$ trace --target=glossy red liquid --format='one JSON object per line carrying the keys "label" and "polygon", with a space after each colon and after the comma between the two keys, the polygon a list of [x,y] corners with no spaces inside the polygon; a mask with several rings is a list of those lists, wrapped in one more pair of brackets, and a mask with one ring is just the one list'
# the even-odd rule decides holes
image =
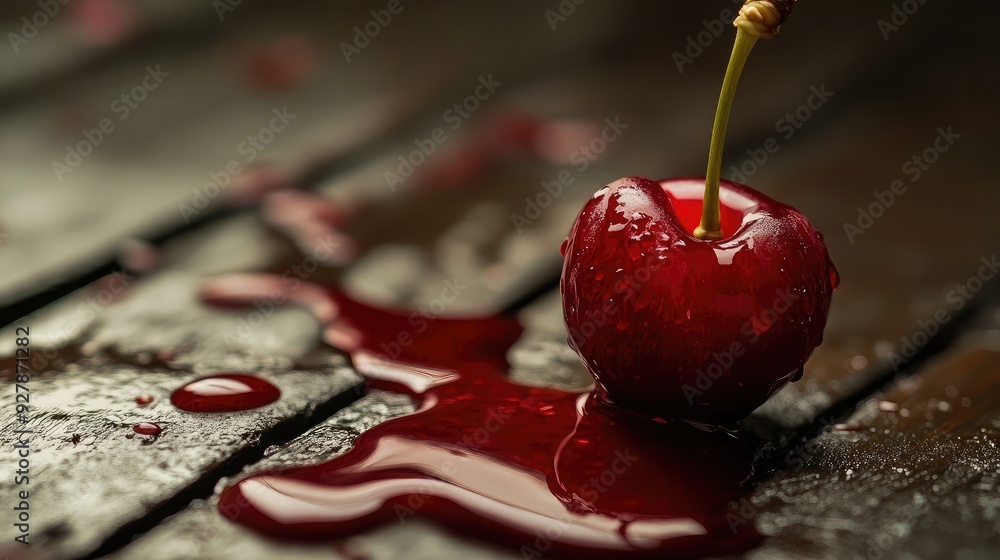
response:
{"label": "glossy red liquid", "polygon": [[190,412],[232,412],[243,411],[261,407],[274,402],[280,397],[280,390],[265,380],[250,375],[229,373],[204,377],[191,382],[176,390],[171,396],[171,403],[177,408]]}
{"label": "glossy red liquid", "polygon": [[[348,536],[385,523],[397,523],[414,515],[430,517],[460,531],[513,547],[528,557],[556,554],[577,557],[703,556],[736,553],[750,548],[759,538],[733,501],[738,501],[752,469],[746,444],[722,432],[704,432],[687,424],[653,422],[598,403],[591,394],[522,386],[508,381],[506,352],[523,330],[512,317],[427,320],[418,315],[369,307],[316,285],[303,285],[286,297],[312,310],[326,325],[324,340],[350,354],[356,368],[377,387],[405,391],[419,403],[418,412],[382,423],[360,435],[349,452],[325,464],[248,477],[223,491],[219,511],[234,521],[277,539],[328,539]],[[282,286],[280,276],[230,276],[209,281],[201,293],[208,303],[227,305],[248,304]]]}
{"label": "glossy red liquid", "polygon": [[154,401],[153,397],[149,395],[142,395],[135,398],[135,400],[138,406],[146,406],[150,404]]}
{"label": "glossy red liquid", "polygon": [[162,432],[162,428],[158,424],[151,422],[142,422],[134,425],[132,429],[137,434],[149,436],[157,436]]}

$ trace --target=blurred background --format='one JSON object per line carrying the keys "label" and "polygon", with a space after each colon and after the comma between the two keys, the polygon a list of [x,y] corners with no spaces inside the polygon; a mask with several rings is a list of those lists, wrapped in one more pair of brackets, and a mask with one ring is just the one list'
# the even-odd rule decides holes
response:
{"label": "blurred background", "polygon": [[[740,2],[565,1],[484,3],[448,2],[299,2],[284,5],[248,0],[190,1],[52,0],[5,2],[0,11],[7,44],[0,53],[0,301],[9,305],[56,281],[75,277],[117,256],[126,238],[157,239],[285,186],[345,191],[337,175],[371,165],[348,205],[384,199],[362,224],[361,249],[431,237],[460,211],[483,203],[496,225],[480,234],[496,243],[518,224],[508,214],[523,214],[544,183],[568,169],[573,183],[527,227],[529,236],[553,253],[582,199],[602,185],[626,173],[653,176],[702,175],[713,111],[733,35],[729,26]],[[849,0],[840,3],[803,2],[778,40],[760,43],[751,59],[734,110],[723,173],[803,209],[831,239],[833,253],[852,250],[860,271],[897,259],[893,281],[902,283],[948,263],[916,260],[885,231],[906,228],[912,241],[966,244],[972,234],[996,233],[990,205],[976,202],[992,189],[998,62],[988,25],[998,10],[989,3]],[[890,212],[862,235],[850,236],[843,228],[897,178],[911,182],[902,165],[935,141],[939,127],[953,127],[962,141],[899,200],[909,212]],[[603,150],[583,150],[615,119],[627,126]],[[415,204],[423,215],[406,228],[399,221]],[[946,260],[963,252],[951,247],[935,257]],[[417,163],[410,181],[403,159]],[[273,124],[272,118],[283,111],[293,115]]]}

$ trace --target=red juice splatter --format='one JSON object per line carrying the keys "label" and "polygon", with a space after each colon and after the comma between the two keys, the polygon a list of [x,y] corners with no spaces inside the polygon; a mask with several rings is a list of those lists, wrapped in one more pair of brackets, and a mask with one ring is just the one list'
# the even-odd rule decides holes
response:
{"label": "red juice splatter", "polygon": [[415,178],[416,188],[424,190],[444,190],[460,188],[470,184],[493,168],[505,157],[516,156],[539,158],[550,163],[561,164],[569,163],[572,156],[588,146],[601,131],[597,126],[590,122],[548,119],[514,110],[506,110],[495,114],[467,140],[458,148],[446,151],[429,159],[427,163],[421,166]]}
{"label": "red juice splatter", "polygon": [[138,406],[146,406],[150,404],[154,401],[153,397],[149,395],[139,395],[135,400]]}
{"label": "red juice splatter", "polygon": [[175,391],[171,396],[171,403],[179,409],[190,412],[232,412],[243,411],[261,407],[277,401],[280,396],[280,390],[270,383],[260,378],[245,374],[227,373],[200,378],[185,385]]}
{"label": "red juice splatter", "polygon": [[118,260],[127,271],[136,274],[148,274],[153,272],[160,266],[160,257],[159,250],[154,246],[144,241],[136,239],[128,239],[119,248]]}
{"label": "red juice splatter", "polygon": [[261,91],[272,92],[291,90],[301,85],[309,79],[315,71],[318,61],[319,50],[313,40],[305,36],[297,35],[288,35],[267,43],[254,46],[246,56],[243,65],[243,75],[248,84]]}
{"label": "red juice splatter", "polygon": [[134,425],[132,429],[136,434],[148,436],[157,436],[161,434],[163,430],[157,423],[151,422],[142,422]]}
{"label": "red juice splatter", "polygon": [[296,179],[293,171],[271,164],[257,164],[252,166],[248,166],[241,172],[233,177],[229,186],[224,192],[225,202],[231,206],[240,207],[256,204],[272,193],[283,191],[294,191]]}
{"label": "red juice splatter", "polygon": [[296,190],[281,190],[268,195],[264,200],[263,214],[265,221],[291,238],[303,253],[311,255],[322,251],[329,254],[328,259],[333,263],[342,264],[351,261],[357,253],[357,244],[343,232],[342,228],[351,215],[351,211],[320,195]]}
{"label": "red juice splatter", "polygon": [[102,305],[107,305],[113,302],[121,301],[129,295],[132,282],[135,280],[136,276],[126,271],[122,270],[103,276],[97,280],[88,288],[93,294],[93,299]]}
{"label": "red juice splatter", "polygon": [[[599,403],[592,394],[518,385],[507,379],[506,352],[523,331],[514,318],[504,316],[458,319],[441,318],[415,327],[408,313],[370,307],[314,284],[286,293],[288,300],[311,309],[325,325],[326,342],[349,353],[357,370],[367,376],[371,385],[410,393],[419,405],[415,413],[385,422],[360,435],[349,452],[324,464],[249,477],[227,488],[221,496],[220,511],[238,523],[278,539],[322,539],[341,538],[418,513],[473,535],[518,548],[523,554],[614,557],[726,555],[746,550],[760,539],[751,523],[730,506],[743,495],[743,484],[751,473],[751,453],[745,443],[723,432],[706,432],[687,424],[654,422]],[[280,276],[243,275],[209,280],[202,289],[203,301],[226,305],[248,304],[282,286]]]}
{"label": "red juice splatter", "polygon": [[124,0],[81,0],[70,6],[72,28],[85,43],[97,46],[107,46],[119,43],[136,32],[138,20],[133,3]]}

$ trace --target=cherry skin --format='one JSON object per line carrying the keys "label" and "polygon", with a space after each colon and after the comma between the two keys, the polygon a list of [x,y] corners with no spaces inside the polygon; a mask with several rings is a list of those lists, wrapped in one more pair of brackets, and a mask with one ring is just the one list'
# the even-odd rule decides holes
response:
{"label": "cherry skin", "polygon": [[839,280],[820,234],[801,213],[744,185],[721,181],[722,239],[698,239],[692,233],[699,223],[704,185],[703,179],[671,179],[658,183],[647,178],[632,177],[619,180],[598,191],[584,206],[562,248],[565,259],[561,284],[564,313],[570,342],[596,380],[600,397],[612,404],[656,418],[691,420],[726,425],[744,418],[788,382],[798,378],[807,359],[822,340],[833,291]]}

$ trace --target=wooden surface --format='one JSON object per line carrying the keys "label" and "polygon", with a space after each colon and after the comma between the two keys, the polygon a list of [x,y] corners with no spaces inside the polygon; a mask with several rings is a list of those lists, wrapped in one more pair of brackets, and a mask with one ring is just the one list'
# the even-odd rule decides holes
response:
{"label": "wooden surface", "polygon": [[[273,108],[286,107],[298,116],[262,153],[257,163],[358,213],[344,228],[358,256],[324,261],[309,281],[336,283],[360,299],[405,307],[426,305],[450,279],[467,286],[446,313],[463,314],[517,308],[528,330],[510,354],[513,377],[524,383],[580,388],[590,378],[566,343],[558,294],[559,244],[586,196],[621,175],[700,176],[729,40],[716,39],[679,72],[675,59],[730,2],[657,7],[648,2],[587,2],[552,31],[543,5],[527,1],[488,7],[449,2],[407,7],[349,64],[339,46],[370,18],[365,7],[335,8],[318,2],[282,9],[247,1],[221,21],[211,8],[181,5],[164,12],[140,3],[131,33],[115,44],[83,47],[74,29],[78,15],[67,11],[17,53],[3,51],[0,121],[0,298],[6,305],[118,255],[124,239],[178,230],[159,250],[159,269],[136,277],[113,299],[104,280],[16,322],[32,327],[34,377],[32,550],[45,558],[351,558],[514,558],[514,553],[456,536],[418,519],[335,543],[293,547],[271,543],[221,518],[214,493],[234,479],[269,468],[314,463],[344,452],[358,433],[413,406],[399,395],[364,391],[345,357],[318,342],[318,325],[303,310],[277,309],[259,327],[244,329],[248,312],[208,310],[195,297],[202,278],[230,271],[285,271],[308,257],[309,248],[266,219],[266,208],[231,209],[222,196],[201,215],[227,215],[187,231],[180,205],[239,153],[241,139],[268,123]],[[998,49],[987,41],[995,8],[928,2],[885,39],[877,21],[892,17],[892,3],[847,2],[848,6],[804,2],[778,39],[757,46],[730,125],[724,177],[774,139],[778,146],[763,165],[747,163],[746,183],[803,211],[823,233],[842,276],[824,342],[807,365],[805,378],[782,391],[740,426],[760,446],[747,517],[768,539],[747,558],[994,558],[998,553],[998,322],[991,282],[973,297],[957,292],[1000,250],[994,175]],[[283,389],[280,403],[254,412],[207,418],[174,410],[167,401],[171,389],[201,374],[235,369],[257,371]],[[428,169],[459,161],[512,114],[531,114],[558,124],[549,160],[532,154],[500,154],[484,172],[451,180]],[[57,181],[50,164],[109,112],[110,102],[136,84],[151,63],[171,74],[76,170]],[[249,54],[291,34],[308,38],[318,62],[303,82],[280,92],[253,86],[242,72]],[[443,122],[441,113],[491,75],[503,85],[446,141],[419,174],[393,191],[384,174]],[[520,230],[510,218],[565,169],[573,180],[553,204]],[[600,133],[607,119],[628,125],[584,172],[566,157]],[[897,179],[907,189],[859,234],[844,231]],[[960,135],[918,178],[906,162],[933,144],[941,128]],[[930,320],[938,335],[910,359],[892,359]],[[166,427],[160,438],[127,437],[133,422],[152,419]],[[12,27],[38,6],[22,2],[0,13]],[[13,402],[9,359],[1,363],[3,402]],[[0,355],[12,355],[15,337],[10,327],[0,333]],[[157,398],[150,407],[137,408],[133,398],[146,392]],[[0,425],[14,425],[13,407],[2,407]],[[0,470],[13,473],[16,458],[5,452]],[[0,447],[11,448],[14,432],[3,429]],[[809,115],[791,130],[786,114]],[[6,474],[0,484],[5,497],[15,488]],[[4,507],[0,526],[10,528],[12,511]]]}

